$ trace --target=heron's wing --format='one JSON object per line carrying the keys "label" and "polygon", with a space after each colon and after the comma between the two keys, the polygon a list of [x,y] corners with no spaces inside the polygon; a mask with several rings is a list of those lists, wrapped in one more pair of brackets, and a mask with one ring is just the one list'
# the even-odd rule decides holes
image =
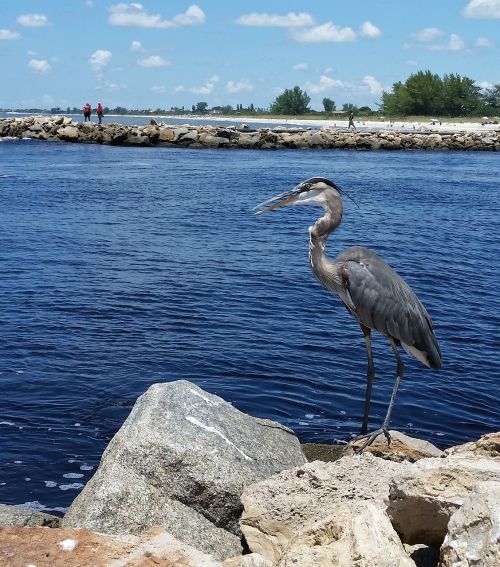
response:
{"label": "heron's wing", "polygon": [[[358,320],[366,326],[377,330],[381,333],[399,340],[404,346],[426,355],[420,359],[431,367],[441,367],[441,355],[432,328],[432,322],[425,308],[410,287],[390,266],[374,253],[366,251],[370,253],[350,259],[338,257],[335,262],[342,261],[341,271],[343,284],[354,307],[354,311],[348,306]],[[420,358],[416,352],[411,353]]]}

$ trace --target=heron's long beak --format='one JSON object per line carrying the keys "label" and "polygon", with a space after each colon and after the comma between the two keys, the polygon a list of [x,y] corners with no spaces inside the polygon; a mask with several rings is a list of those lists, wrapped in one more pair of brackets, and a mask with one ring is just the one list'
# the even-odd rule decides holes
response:
{"label": "heron's long beak", "polygon": [[275,196],[256,206],[254,209],[257,212],[254,214],[261,214],[283,206],[290,205],[296,202],[299,196],[302,191],[302,185],[297,185],[297,186],[289,190]]}

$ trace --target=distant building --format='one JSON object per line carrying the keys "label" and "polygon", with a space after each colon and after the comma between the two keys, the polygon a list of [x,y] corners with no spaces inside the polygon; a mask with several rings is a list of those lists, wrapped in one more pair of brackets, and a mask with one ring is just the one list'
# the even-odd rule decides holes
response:
{"label": "distant building", "polygon": [[214,106],[210,111],[211,114],[223,114],[222,107],[218,106]]}

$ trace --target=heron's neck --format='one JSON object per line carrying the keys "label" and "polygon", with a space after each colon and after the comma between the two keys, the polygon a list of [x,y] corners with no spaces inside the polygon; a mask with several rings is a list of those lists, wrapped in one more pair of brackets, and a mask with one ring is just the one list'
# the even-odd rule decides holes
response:
{"label": "heron's neck", "polygon": [[342,219],[342,204],[339,197],[338,202],[331,205],[325,205],[325,214],[320,218],[309,229],[309,257],[311,266],[314,273],[319,280],[325,282],[325,275],[329,273],[333,264],[326,254],[325,249],[328,236],[338,227]]}

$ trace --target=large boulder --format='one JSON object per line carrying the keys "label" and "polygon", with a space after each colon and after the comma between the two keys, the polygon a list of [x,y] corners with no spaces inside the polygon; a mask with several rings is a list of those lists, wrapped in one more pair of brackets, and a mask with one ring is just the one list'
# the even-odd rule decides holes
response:
{"label": "large boulder", "polygon": [[294,557],[301,567],[336,565],[342,566],[355,565],[362,567],[374,566],[412,565],[404,548],[385,513],[385,500],[388,495],[390,479],[396,474],[410,471],[412,465],[406,462],[398,463],[377,458],[369,454],[363,454],[358,456],[348,457],[329,463],[317,461],[286,471],[246,488],[242,497],[244,511],[241,521],[242,531],[251,550],[260,554],[280,567],[291,564]]}
{"label": "large boulder", "polygon": [[140,534],[155,525],[163,526],[176,537],[222,559],[240,553],[240,532],[238,522],[242,508],[240,496],[245,486],[268,477],[280,471],[306,462],[298,441],[291,431],[275,422],[254,418],[239,411],[227,402],[186,381],[178,381],[166,384],[154,384],[139,398],[126,421],[105,450],[98,470],[72,505],[63,520],[64,527],[85,527],[105,533],[127,533]]}
{"label": "large boulder", "polygon": [[78,141],[79,135],[79,131],[77,127],[68,125],[62,127],[57,130],[57,135],[61,140],[74,142]]}

